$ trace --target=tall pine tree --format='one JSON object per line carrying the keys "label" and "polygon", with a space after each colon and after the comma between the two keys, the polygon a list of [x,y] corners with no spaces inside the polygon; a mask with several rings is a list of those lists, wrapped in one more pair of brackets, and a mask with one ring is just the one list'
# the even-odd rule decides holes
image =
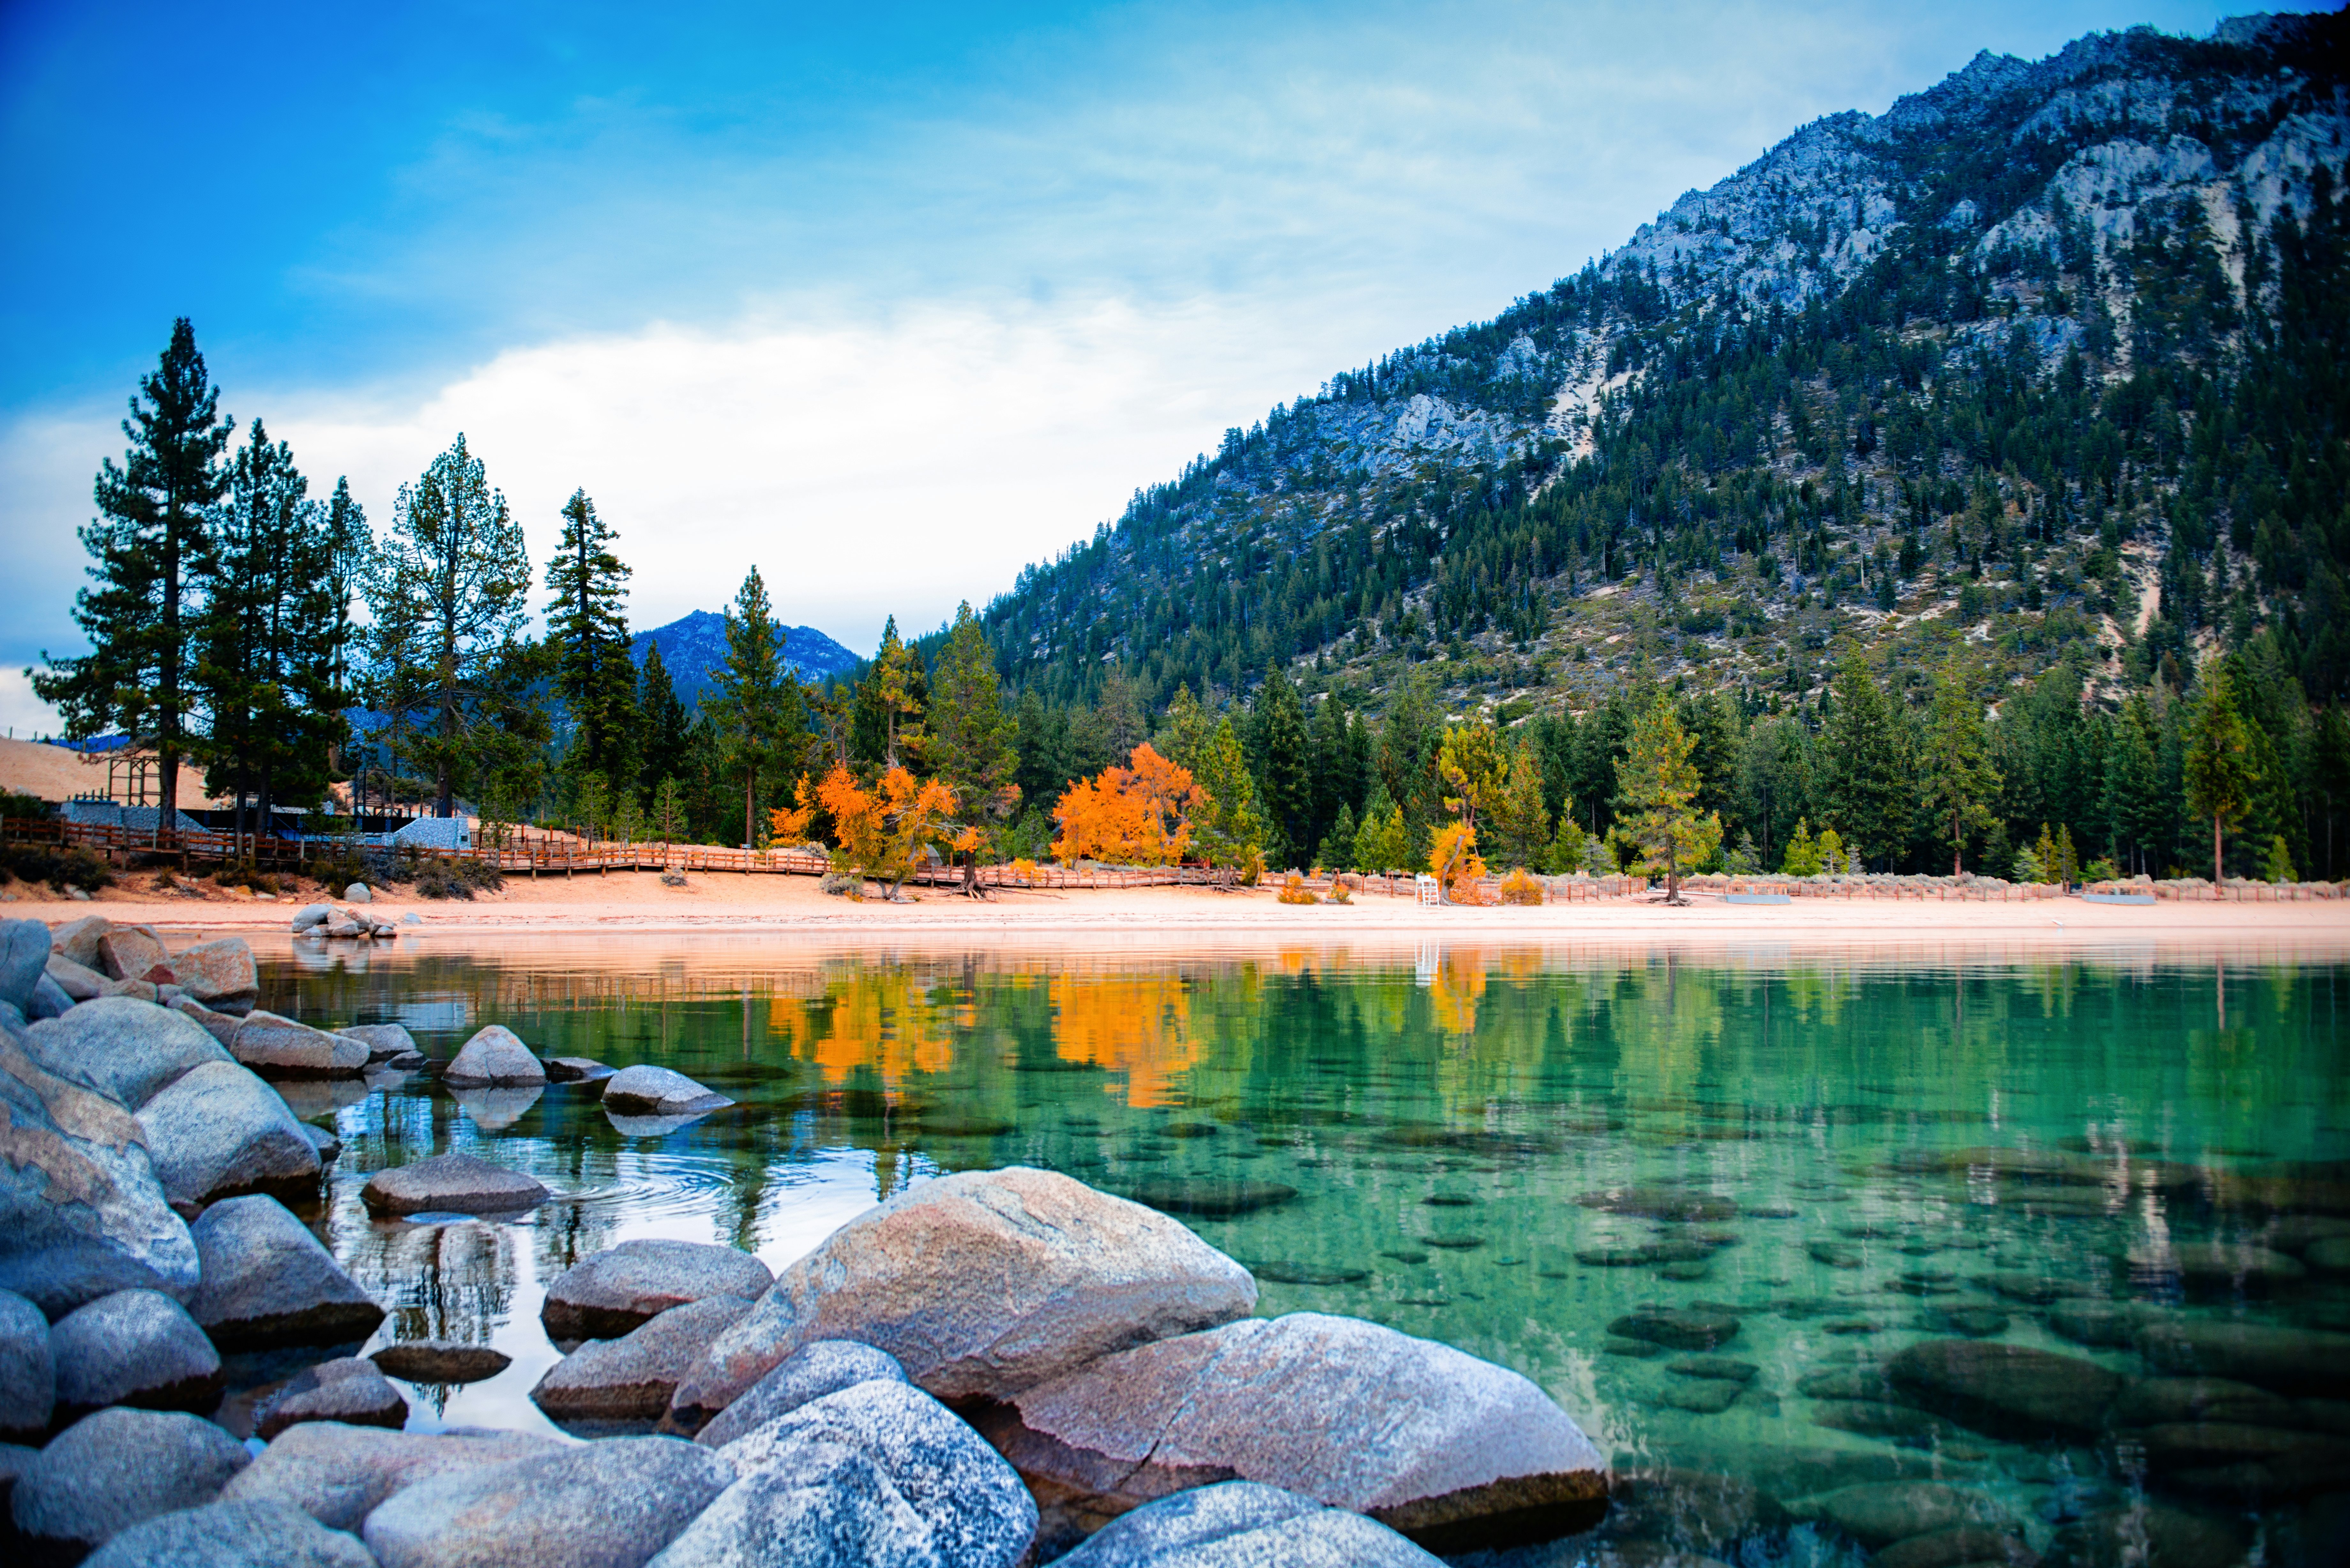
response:
{"label": "tall pine tree", "polygon": [[1991,763],[1981,711],[1955,671],[1946,671],[1938,677],[1919,767],[1920,805],[1952,854],[1951,876],[1961,875],[1964,846],[1969,834],[1989,828],[1994,820],[1990,805],[1996,798],[2002,779]]}
{"label": "tall pine tree", "polygon": [[1858,842],[1866,853],[1886,856],[1898,862],[1908,844],[1915,787],[1906,725],[1867,669],[1857,649],[1846,656],[1834,685],[1835,701],[1822,749],[1825,775],[1825,794],[1834,822],[1848,843]]}
{"label": "tall pine tree", "polygon": [[2202,674],[2202,691],[2189,723],[2183,773],[2189,810],[2211,820],[2212,878],[2215,886],[2224,883],[2224,841],[2227,826],[2241,821],[2252,804],[2261,779],[2254,760],[2253,734],[2238,706],[2230,661],[2223,658],[2212,660]]}
{"label": "tall pine tree", "polygon": [[546,736],[546,716],[531,691],[541,672],[540,649],[524,636],[531,575],[523,532],[462,435],[397,495],[391,530],[376,557],[368,596],[372,616],[371,705],[386,715],[385,733],[394,758],[434,782],[436,816],[452,817],[459,790],[497,794],[511,808],[536,791],[537,760]]}
{"label": "tall pine tree", "polygon": [[639,787],[650,800],[666,780],[687,778],[690,728],[689,717],[657,644],[650,644],[639,678],[637,705],[641,726]]}
{"label": "tall pine tree", "polygon": [[1013,745],[1014,722],[1003,704],[993,652],[981,622],[967,602],[962,604],[932,671],[928,761],[934,773],[958,792],[960,810],[968,817],[1008,815],[1021,796],[1014,780],[1020,764]]}
{"label": "tall pine tree", "polygon": [[757,846],[756,811],[762,777],[774,782],[797,760],[805,720],[797,683],[784,665],[781,641],[762,576],[754,566],[724,615],[725,661],[713,671],[714,694],[703,704],[719,737],[729,770],[742,779],[744,848]]}
{"label": "tall pine tree", "polygon": [[1251,714],[1260,813],[1266,828],[1265,847],[1269,855],[1284,866],[1310,857],[1313,851],[1313,794],[1306,717],[1298,693],[1278,665],[1273,665],[1257,692]]}
{"label": "tall pine tree", "polygon": [[560,540],[547,565],[547,640],[554,668],[554,686],[568,711],[574,732],[565,764],[577,783],[593,774],[616,792],[627,791],[637,775],[638,723],[636,677],[626,618],[626,584],[631,571],[611,549],[618,535],[600,519],[584,490],[577,490],[562,509],[563,525]]}
{"label": "tall pine tree", "polygon": [[189,641],[196,581],[208,557],[211,510],[226,492],[228,478],[221,461],[234,424],[223,417],[188,318],[179,318],[155,372],[142,379],[122,429],[130,444],[120,465],[105,461],[95,484],[99,516],[79,533],[94,562],[88,571],[95,585],[78,593],[73,617],[92,647],[88,655],[54,659],[44,650],[34,690],[62,711],[69,736],[82,740],[118,727],[136,743],[154,747],[161,773],[159,833],[170,829],[177,805],[178,775],[193,702]]}

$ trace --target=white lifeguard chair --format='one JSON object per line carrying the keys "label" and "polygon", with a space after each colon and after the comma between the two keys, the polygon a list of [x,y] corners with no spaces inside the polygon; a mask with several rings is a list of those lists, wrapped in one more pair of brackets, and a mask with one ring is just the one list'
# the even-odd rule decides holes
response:
{"label": "white lifeguard chair", "polygon": [[1434,906],[1441,903],[1441,888],[1439,879],[1430,873],[1422,872],[1416,875],[1415,881],[1417,902],[1421,905]]}

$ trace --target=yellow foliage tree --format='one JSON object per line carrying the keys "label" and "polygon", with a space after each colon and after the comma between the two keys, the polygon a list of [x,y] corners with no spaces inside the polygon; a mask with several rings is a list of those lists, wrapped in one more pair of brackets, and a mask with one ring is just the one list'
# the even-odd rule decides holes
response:
{"label": "yellow foliage tree", "polygon": [[1470,904],[1482,902],[1477,885],[1487,874],[1487,867],[1476,851],[1477,838],[1476,829],[1466,821],[1440,826],[1432,831],[1430,865],[1446,902]]}
{"label": "yellow foliage tree", "polygon": [[1443,798],[1443,805],[1473,827],[1482,822],[1506,794],[1512,761],[1492,724],[1482,722],[1446,729],[1439,752],[1438,771],[1447,792]]}
{"label": "yellow foliage tree", "polygon": [[1111,766],[1093,779],[1076,781],[1056,803],[1053,815],[1062,829],[1053,846],[1055,857],[1063,860],[1093,859],[1129,865],[1166,865],[1180,859],[1191,836],[1191,813],[1204,798],[1189,771],[1161,756],[1147,742],[1132,751],[1129,767]]}
{"label": "yellow foliage tree", "polygon": [[920,781],[902,766],[889,768],[871,790],[861,785],[845,764],[838,762],[811,793],[802,779],[797,811],[773,813],[778,838],[802,831],[819,806],[835,824],[834,870],[889,886],[888,897],[894,901],[926,850],[936,846],[963,851],[977,847],[977,831],[951,821],[957,799],[951,787],[937,780]]}

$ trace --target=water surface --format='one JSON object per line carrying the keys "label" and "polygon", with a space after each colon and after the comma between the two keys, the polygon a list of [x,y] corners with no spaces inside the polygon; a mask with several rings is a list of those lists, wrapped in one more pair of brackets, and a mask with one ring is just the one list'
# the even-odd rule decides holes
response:
{"label": "water surface", "polygon": [[[1925,1475],[1979,1489],[2022,1519],[2035,1546],[2083,1514],[2147,1499],[2218,1519],[2270,1563],[2315,1562],[2310,1497],[2344,1485],[2222,1478],[2120,1441],[2030,1432],[1991,1437],[1842,1395],[1906,1344],[1956,1335],[2038,1346],[2137,1376],[2150,1370],[2132,1347],[2075,1344],[2051,1324],[2064,1297],[2137,1302],[2178,1315],[2350,1330],[2350,1282],[2293,1264],[2316,1234],[2350,1231],[2350,966],[2111,953],[2012,964],[1760,951],[1690,957],[1461,947],[1159,954],[1122,946],[994,952],[870,944],[858,952],[758,937],[545,937],[307,950],[264,960],[264,1005],[315,1023],[403,1022],[436,1058],[485,1023],[507,1024],[540,1053],[673,1066],[741,1103],[676,1129],[616,1125],[581,1088],[452,1094],[423,1075],[292,1094],[343,1138],[320,1225],[332,1248],[392,1313],[379,1340],[437,1335],[497,1344],[517,1365],[489,1384],[415,1390],[416,1423],[545,1427],[526,1394],[556,1355],[536,1321],[541,1283],[582,1256],[632,1235],[725,1241],[784,1265],[876,1199],[944,1171],[1029,1163],[1161,1205],[1258,1272],[1265,1314],[1311,1308],[1364,1316],[1513,1366],[1552,1392],[1617,1463],[1750,1475],[1784,1501],[1854,1481]],[[372,1224],[357,1199],[367,1172],[459,1147],[537,1175],[560,1199],[521,1221]],[[1653,1308],[1731,1324],[1711,1367],[1617,1330]],[[2206,1241],[2266,1244],[2285,1262],[2230,1278],[2180,1267]],[[2299,1430],[2350,1417],[2350,1402],[2312,1401]],[[1785,1553],[1758,1520],[1748,1557]]]}

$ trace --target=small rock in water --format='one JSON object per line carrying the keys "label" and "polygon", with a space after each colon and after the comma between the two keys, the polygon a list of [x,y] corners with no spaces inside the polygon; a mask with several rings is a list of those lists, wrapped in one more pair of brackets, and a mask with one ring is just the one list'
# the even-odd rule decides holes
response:
{"label": "small rock in water", "polygon": [[2350,1236],[2337,1236],[2318,1241],[2309,1244],[2303,1255],[2303,1262],[2312,1272],[2331,1275],[2350,1274]]}
{"label": "small rock in water", "polygon": [[1389,1529],[1350,1511],[1326,1507],[1314,1499],[1251,1481],[1229,1481],[1179,1492],[1122,1514],[1073,1552],[1055,1560],[1055,1568],[1180,1568],[1197,1563],[1279,1563],[1284,1568],[1435,1568],[1441,1561]]}
{"label": "small rock in water", "polygon": [[1650,1341],[1675,1349],[1708,1350],[1728,1342],[1739,1334],[1740,1319],[1728,1312],[1698,1308],[1677,1309],[1659,1306],[1644,1306],[1608,1324],[1607,1332],[1613,1336]]}
{"label": "small rock in water", "polygon": [[1666,1406],[1699,1414],[1718,1414],[1729,1408],[1745,1392],[1745,1384],[1735,1380],[1711,1378],[1696,1378],[1679,1381],[1668,1381],[1659,1391],[1658,1401]]}
{"label": "small rock in water", "polygon": [[591,1341],[548,1370],[531,1394],[532,1399],[553,1421],[581,1435],[627,1423],[640,1423],[647,1428],[666,1412],[679,1380],[689,1373],[716,1336],[750,1312],[750,1301],[722,1293],[667,1310],[619,1339]]}
{"label": "small rock in water", "polygon": [[539,1316],[550,1340],[619,1339],[661,1314],[686,1303],[721,1295],[754,1300],[775,1282],[771,1272],[756,1256],[725,1246],[665,1239],[639,1239],[624,1241],[575,1263],[548,1285]]}
{"label": "small rock in water", "polygon": [[1424,1245],[1446,1251],[1469,1251],[1482,1248],[1487,1244],[1484,1237],[1465,1233],[1431,1234],[1419,1238]]}
{"label": "small rock in water", "polygon": [[369,1046],[355,1039],[329,1033],[257,1009],[244,1016],[231,1041],[229,1050],[238,1061],[265,1078],[350,1078],[361,1075],[369,1060]]}
{"label": "small rock in water", "polygon": [[605,1064],[591,1058],[570,1056],[545,1058],[544,1066],[548,1081],[552,1083],[598,1082],[612,1078],[615,1070]]}
{"label": "small rock in water", "polygon": [[2142,1325],[2136,1339],[2148,1362],[2166,1371],[2231,1378],[2295,1396],[2350,1397],[2350,1334],[2273,1324],[2168,1317]]}
{"label": "small rock in water", "polygon": [[2247,1243],[2205,1243],[2177,1246],[2163,1262],[2176,1272],[2186,1292],[2200,1296],[2229,1293],[2264,1294],[2302,1282],[2309,1272],[2302,1262],[2282,1252]]}
{"label": "small rock in water", "polygon": [[551,1195],[539,1181],[468,1154],[454,1152],[375,1172],[363,1186],[361,1197],[369,1213],[376,1216],[412,1214],[424,1211],[500,1212],[536,1206]]}
{"label": "small rock in water", "polygon": [[699,1116],[733,1105],[732,1100],[671,1069],[649,1064],[636,1064],[621,1070],[606,1080],[602,1098],[607,1112],[620,1116]]}
{"label": "small rock in water", "polygon": [[[1430,1254],[1424,1251],[1410,1249],[1395,1249],[1381,1251],[1378,1255],[1411,1266],[1424,1265],[1430,1262]],[[1544,1277],[1563,1277],[1550,1275]]]}
{"label": "small rock in water", "polygon": [[1960,1306],[1938,1307],[1927,1308],[1918,1318],[1918,1327],[1931,1334],[1956,1334],[1971,1338],[1989,1338],[2005,1333],[2011,1324],[2010,1314],[1993,1308]]}
{"label": "small rock in water", "polygon": [[1575,1199],[1580,1206],[1609,1213],[1690,1221],[1718,1222],[1732,1219],[1740,1212],[1737,1203],[1727,1196],[1668,1187],[1628,1187],[1586,1193]]}
{"label": "small rock in water", "polygon": [[2106,1348],[2123,1348],[2132,1345],[2142,1324],[2161,1315],[2160,1311],[2142,1303],[2110,1301],[2103,1298],[2068,1297],[2052,1303],[2046,1315],[2049,1327],[2060,1336],[2085,1345]]}
{"label": "small rock in water", "polygon": [[1946,1339],[1921,1342],[1905,1348],[1887,1362],[1887,1375],[1908,1399],[1981,1432],[2039,1442],[2055,1435],[2094,1441],[2126,1380],[2118,1375],[2081,1358],[2001,1342]]}
{"label": "small rock in water", "polygon": [[443,1083],[452,1088],[516,1087],[545,1084],[546,1075],[542,1064],[517,1036],[502,1025],[486,1025],[464,1043],[443,1074]]}
{"label": "small rock in water", "polygon": [[1869,1335],[1879,1332],[1879,1325],[1867,1319],[1842,1319],[1825,1322],[1820,1325],[1822,1332],[1834,1335]]}
{"label": "small rock in water", "polygon": [[1361,1282],[1368,1278],[1367,1271],[1345,1267],[1307,1265],[1258,1261],[1244,1264],[1260,1282],[1296,1285],[1326,1287]]}
{"label": "small rock in water", "polygon": [[1653,1341],[1609,1334],[1603,1343],[1603,1353],[1626,1357],[1647,1359],[1663,1354],[1666,1346]]}
{"label": "small rock in water", "polygon": [[346,1026],[336,1033],[359,1041],[368,1046],[370,1064],[380,1064],[420,1054],[411,1032],[404,1026],[396,1023],[379,1023]]}
{"label": "small rock in water", "polygon": [[1815,1262],[1835,1269],[1849,1271],[1857,1270],[1866,1265],[1865,1254],[1858,1249],[1844,1243],[1822,1241],[1810,1243],[1807,1247],[1808,1255]]}
{"label": "small rock in water", "polygon": [[2049,1543],[2049,1562],[2101,1568],[2107,1564],[2147,1564],[2166,1568],[2234,1568],[2242,1562],[2246,1544],[2239,1528],[2211,1517],[2158,1503],[2141,1501],[2127,1506],[2098,1511],[2063,1528]]}
{"label": "small rock in water", "polygon": [[1421,1201],[1424,1206],[1445,1208],[1468,1208],[1476,1206],[1478,1199],[1467,1194],[1446,1192],[1440,1192],[1424,1197]]}
{"label": "small rock in water", "polygon": [[1821,1400],[1813,1409],[1812,1421],[1815,1425],[1839,1430],[1914,1443],[1961,1438],[1961,1430],[1938,1416],[1904,1405],[1867,1399]]}
{"label": "small rock in water", "polygon": [[1976,1282],[2000,1295],[2030,1304],[2043,1305],[2054,1303],[2079,1293],[2080,1283],[2078,1278],[2061,1278],[2020,1271],[2000,1271],[1980,1277]]}
{"label": "small rock in water", "polygon": [[506,1370],[512,1357],[493,1347],[437,1339],[398,1342],[373,1352],[369,1357],[385,1375],[411,1382],[454,1386],[484,1381]]}
{"label": "small rock in water", "polygon": [[1295,1189],[1282,1183],[1211,1179],[1194,1180],[1159,1180],[1125,1183],[1125,1195],[1136,1202],[1169,1214],[1222,1220],[1286,1204],[1299,1196]]}
{"label": "small rock in water", "polygon": [[1711,1272],[1711,1262],[1700,1261],[1669,1262],[1659,1271],[1660,1278],[1679,1282],[1692,1282],[1706,1280]]}
{"label": "small rock in water", "polygon": [[1985,1494],[1929,1481],[1896,1481],[1849,1486],[1825,1494],[1819,1501],[1821,1514],[1863,1545],[1874,1550],[1916,1537],[1967,1525],[2013,1525],[2012,1516]]}
{"label": "small rock in water", "polygon": [[28,1538],[84,1549],[95,1547],[147,1519],[210,1503],[252,1458],[244,1447],[219,1427],[189,1414],[116,1407],[103,1409],[78,1422],[50,1442],[18,1475],[10,1501],[16,1528]]}
{"label": "small rock in water", "polygon": [[217,1402],[224,1385],[220,1356],[202,1329],[177,1301],[151,1290],[118,1291],[78,1308],[51,1325],[49,1340],[55,1368],[57,1407],[65,1415],[120,1405],[166,1410],[209,1411]]}
{"label": "small rock in water", "polygon": [[409,1408],[405,1399],[370,1360],[347,1356],[305,1370],[258,1411],[255,1432],[265,1441],[304,1422],[330,1421],[350,1425],[398,1428],[404,1425]]}
{"label": "small rock in water", "polygon": [[1909,1537],[1883,1549],[1875,1556],[1873,1568],[2032,1568],[2038,1556],[2018,1534],[1981,1525],[1963,1524]]}
{"label": "small rock in water", "polygon": [[1797,1381],[1796,1391],[1806,1397],[1824,1400],[1884,1401],[1894,1397],[1890,1384],[1879,1369],[1829,1370],[1809,1375]]}

